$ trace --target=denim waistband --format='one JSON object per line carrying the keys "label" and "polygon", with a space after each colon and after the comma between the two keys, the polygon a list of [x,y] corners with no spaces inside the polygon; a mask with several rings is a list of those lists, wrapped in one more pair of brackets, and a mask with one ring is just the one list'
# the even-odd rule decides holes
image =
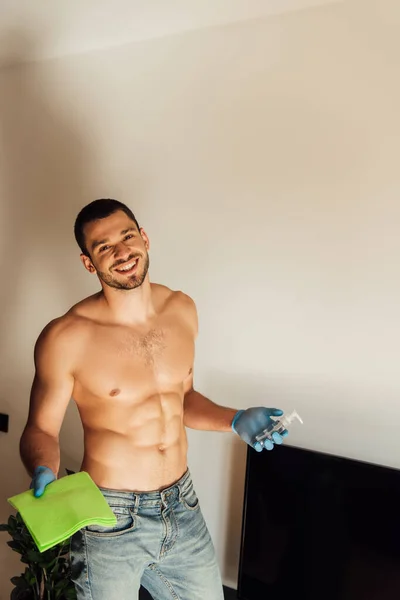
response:
{"label": "denim waistband", "polygon": [[192,485],[191,473],[187,470],[183,476],[173,485],[159,491],[143,492],[132,492],[120,490],[115,490],[98,486],[109,504],[113,506],[130,507],[135,507],[133,508],[156,506],[161,503],[165,505],[173,502],[179,499],[184,492]]}

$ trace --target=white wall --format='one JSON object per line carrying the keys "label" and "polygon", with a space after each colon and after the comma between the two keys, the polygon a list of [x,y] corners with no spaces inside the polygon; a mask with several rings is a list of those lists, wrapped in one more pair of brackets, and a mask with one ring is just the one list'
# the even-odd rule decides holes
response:
{"label": "white wall", "polygon": [[[197,387],[218,402],[240,408],[262,403],[300,411],[306,424],[293,430],[289,443],[400,467],[400,451],[396,441],[400,415],[398,367],[399,337],[400,173],[399,63],[400,49],[395,23],[400,13],[395,2],[363,0],[256,22],[208,30],[5,71],[0,75],[1,157],[1,383],[0,410],[11,414],[11,433],[0,436],[1,520],[9,513],[5,498],[29,485],[18,459],[17,444],[26,415],[32,372],[32,348],[39,331],[51,319],[97,287],[81,266],[72,233],[73,220],[80,207],[97,196],[114,196],[131,205],[151,237],[152,278],[192,294],[198,304],[201,325],[196,372]],[[190,432],[190,464],[226,582],[235,586],[240,535],[245,447],[231,435]],[[62,432],[63,463],[76,469],[82,453],[81,428],[72,404]],[[7,579],[18,568],[9,549],[0,545],[0,578]]]}

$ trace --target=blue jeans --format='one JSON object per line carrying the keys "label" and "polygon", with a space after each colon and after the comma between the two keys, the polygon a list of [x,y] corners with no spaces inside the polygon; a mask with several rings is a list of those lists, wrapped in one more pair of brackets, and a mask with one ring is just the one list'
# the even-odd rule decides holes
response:
{"label": "blue jeans", "polygon": [[71,540],[71,567],[78,600],[137,600],[140,585],[146,588],[155,600],[223,600],[222,583],[211,538],[201,512],[198,499],[194,490],[189,471],[184,475],[175,485],[159,492],[138,493],[100,489],[117,518],[117,524],[113,527],[89,526],[76,533]]}

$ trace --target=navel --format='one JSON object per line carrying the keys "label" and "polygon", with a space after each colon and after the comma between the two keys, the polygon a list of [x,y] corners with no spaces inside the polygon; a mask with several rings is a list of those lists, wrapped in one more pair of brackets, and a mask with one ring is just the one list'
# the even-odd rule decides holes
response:
{"label": "navel", "polygon": [[120,389],[117,388],[112,390],[111,389],[110,396],[114,397],[120,394]]}

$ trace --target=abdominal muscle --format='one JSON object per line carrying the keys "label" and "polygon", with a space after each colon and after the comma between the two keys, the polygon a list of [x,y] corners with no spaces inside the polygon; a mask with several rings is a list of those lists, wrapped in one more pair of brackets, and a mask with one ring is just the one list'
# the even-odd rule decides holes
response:
{"label": "abdominal muscle", "polygon": [[99,487],[117,490],[141,492],[159,490],[167,487],[178,481],[187,469],[187,442],[186,433],[183,423],[183,398],[181,393],[155,394],[143,399],[130,401],[123,398],[110,402],[110,398],[76,398],[84,430],[84,455],[81,470],[87,472]]}

